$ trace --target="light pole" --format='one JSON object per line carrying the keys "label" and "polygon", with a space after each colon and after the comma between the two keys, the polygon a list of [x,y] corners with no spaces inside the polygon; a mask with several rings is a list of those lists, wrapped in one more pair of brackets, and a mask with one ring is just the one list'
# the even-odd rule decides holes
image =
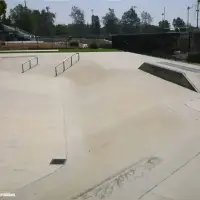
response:
{"label": "light pole", "polygon": [[200,0],[197,0],[197,10],[196,8],[197,16],[197,30],[199,26],[199,8]]}
{"label": "light pole", "polygon": [[24,1],[25,8],[27,8],[27,1],[25,0]]}
{"label": "light pole", "polygon": [[94,9],[91,9],[92,17],[94,14]]}
{"label": "light pole", "polygon": [[[198,7],[197,4],[192,4],[192,5],[187,7],[187,26],[189,29],[190,21],[190,10],[194,8],[196,5],[196,8]],[[197,11],[199,9],[195,10]],[[200,0],[199,0],[199,1],[200,1]]]}
{"label": "light pole", "polygon": [[193,7],[188,6],[187,9],[187,27],[189,27],[190,15],[190,9]]}
{"label": "light pole", "polygon": [[162,13],[163,19],[164,22],[165,20],[165,6],[164,8],[164,12]]}
{"label": "light pole", "polygon": [[91,15],[92,13],[91,18],[91,23],[93,26],[94,14],[94,9],[91,9]]}
{"label": "light pole", "polygon": [[165,29],[165,6],[164,8],[164,12],[162,14],[163,27],[164,26],[163,28]]}

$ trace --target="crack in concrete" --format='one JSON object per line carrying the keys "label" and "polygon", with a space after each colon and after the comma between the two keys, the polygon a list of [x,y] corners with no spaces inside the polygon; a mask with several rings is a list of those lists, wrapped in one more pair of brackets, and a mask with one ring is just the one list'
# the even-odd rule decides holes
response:
{"label": "crack in concrete", "polygon": [[195,112],[200,112],[199,110],[195,109],[190,106],[186,104],[184,105],[192,110],[197,111]]}
{"label": "crack in concrete", "polygon": [[[46,175],[32,182],[25,185],[20,188],[16,189],[12,191],[8,191],[10,192],[14,192],[15,193],[26,188],[27,187],[28,187],[36,183],[41,181],[46,178],[57,172],[62,168],[65,166],[64,165],[60,166],[60,167],[49,174]],[[2,197],[2,200],[6,198]]]}
{"label": "crack in concrete", "polygon": [[60,91],[61,97],[61,109],[63,121],[63,132],[65,140],[65,145],[66,153],[65,151],[66,157],[67,160],[68,151],[67,150],[67,133],[66,126],[67,128],[66,124],[67,118],[65,112],[64,99],[62,87],[62,84],[59,84]]}
{"label": "crack in concrete", "polygon": [[71,200],[82,199],[91,199],[95,198],[102,199],[108,198],[113,193],[115,189],[120,188],[122,187],[125,182],[126,181],[127,181],[132,177],[134,177],[134,179],[143,178],[145,174],[145,172],[147,173],[149,172],[158,165],[162,161],[160,158],[156,157],[149,157],[151,158],[143,159],[141,160],[136,163],[135,163],[128,167],[123,169],[115,174],[96,185],[90,188],[76,196],[72,197]]}
{"label": "crack in concrete", "polygon": [[200,153],[199,151],[196,155],[191,158],[177,169],[171,173],[171,174],[161,181],[146,192],[139,197],[138,199],[141,199],[145,196],[152,191],[161,184],[168,179],[173,175],[176,173],[188,164],[193,160],[200,155]]}

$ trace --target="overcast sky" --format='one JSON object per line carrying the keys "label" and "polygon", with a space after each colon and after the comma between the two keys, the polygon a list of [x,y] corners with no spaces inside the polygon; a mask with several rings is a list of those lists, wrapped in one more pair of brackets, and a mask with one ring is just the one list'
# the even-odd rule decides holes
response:
{"label": "overcast sky", "polygon": [[[165,6],[166,10],[166,19],[172,22],[173,18],[178,17],[182,17],[186,22],[187,18],[187,6],[191,6],[196,3],[197,0],[27,0],[28,7],[35,9],[41,9],[49,6],[51,10],[56,14],[56,23],[70,23],[71,21],[69,16],[72,5],[77,6],[84,10],[86,22],[90,22],[91,14],[91,10],[93,9],[95,14],[103,17],[108,10],[108,8],[114,8],[117,17],[121,17],[124,11],[128,10],[132,6],[137,6],[136,10],[139,15],[143,10],[149,12],[153,18],[153,24],[157,24],[162,18],[162,14]],[[24,0],[6,0],[9,9],[15,6],[20,3],[24,3]],[[194,25],[196,24],[195,5],[190,12],[190,22]]]}

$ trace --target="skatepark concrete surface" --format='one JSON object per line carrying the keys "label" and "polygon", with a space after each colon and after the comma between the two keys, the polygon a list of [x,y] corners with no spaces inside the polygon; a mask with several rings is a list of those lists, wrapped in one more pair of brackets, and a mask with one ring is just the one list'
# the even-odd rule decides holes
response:
{"label": "skatepark concrete surface", "polygon": [[[112,200],[200,200],[200,176],[199,172],[200,166],[200,92],[200,66],[125,52],[116,52],[114,53],[80,53],[80,61],[67,70],[56,77],[54,67],[66,58],[70,57],[73,53],[4,54],[0,55],[0,185],[0,199],[33,200],[82,200],[86,199],[93,200],[107,199]],[[184,73],[188,80],[197,88],[197,92],[188,89],[145,72],[138,69],[144,62],[154,63],[160,66]],[[38,56],[39,64],[21,74],[21,64],[34,56]],[[65,164],[54,165],[50,164],[52,159],[66,159]],[[15,197],[1,197],[1,193],[15,193]]]}

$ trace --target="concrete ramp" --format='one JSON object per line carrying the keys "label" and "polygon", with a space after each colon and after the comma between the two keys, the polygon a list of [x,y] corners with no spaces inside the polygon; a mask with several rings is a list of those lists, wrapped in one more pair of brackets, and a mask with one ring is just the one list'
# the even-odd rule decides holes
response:
{"label": "concrete ramp", "polygon": [[195,87],[199,94],[200,92],[200,74],[194,73],[191,73],[187,74],[187,79],[190,80],[190,83],[191,81],[194,86],[195,84]]}
{"label": "concrete ramp", "polygon": [[155,63],[156,64],[145,62],[138,68],[141,70],[148,73],[160,78],[164,79],[165,80],[176,84],[191,90],[197,92],[198,92],[197,88],[188,80],[186,74],[183,72],[168,68]]}
{"label": "concrete ramp", "polygon": [[[190,69],[198,69],[199,66],[184,64],[184,70],[175,68],[183,63],[123,52],[105,53],[81,53],[81,60],[72,68],[54,78],[54,66],[71,55],[67,53],[43,54],[36,54],[39,59],[39,65],[23,74],[14,71],[15,60],[9,61],[10,70],[0,69],[0,180],[0,200],[7,200],[85,200],[174,200],[199,200],[200,194],[199,186],[200,180],[199,168],[200,164],[200,93],[192,91],[173,83],[175,78],[185,81],[183,75],[199,89],[200,84],[200,73]],[[168,69],[159,69],[143,65],[144,69],[137,70],[144,63],[156,63],[159,62],[168,62],[174,65],[168,66],[159,63],[157,65]],[[1,198],[1,193],[15,193],[15,198],[6,196]],[[65,164],[59,164],[61,160],[65,160]],[[52,160],[57,161],[52,165]]]}

